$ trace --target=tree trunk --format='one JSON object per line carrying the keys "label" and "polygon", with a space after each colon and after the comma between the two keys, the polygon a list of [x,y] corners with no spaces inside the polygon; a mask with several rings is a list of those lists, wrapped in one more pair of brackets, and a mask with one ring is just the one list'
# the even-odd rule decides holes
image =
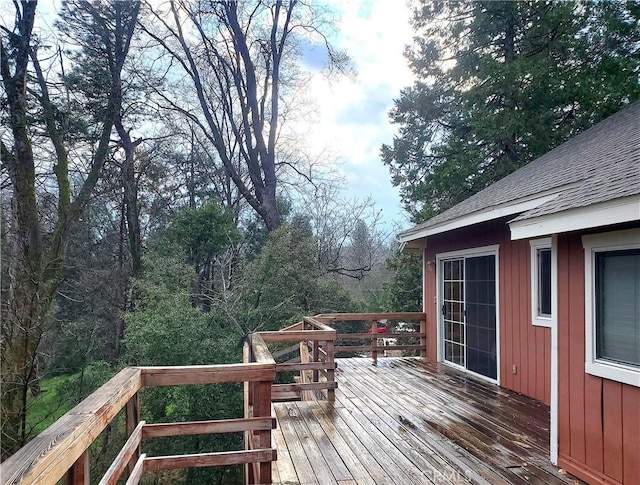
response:
{"label": "tree trunk", "polygon": [[130,252],[132,260],[132,276],[137,278],[142,272],[142,250],[140,221],[138,201],[138,190],[135,171],[135,150],[140,141],[133,142],[129,133],[124,127],[120,115],[117,115],[115,125],[120,138],[120,144],[125,153],[125,159],[122,166],[121,173],[121,180],[124,192],[125,211],[128,231],[127,232]]}

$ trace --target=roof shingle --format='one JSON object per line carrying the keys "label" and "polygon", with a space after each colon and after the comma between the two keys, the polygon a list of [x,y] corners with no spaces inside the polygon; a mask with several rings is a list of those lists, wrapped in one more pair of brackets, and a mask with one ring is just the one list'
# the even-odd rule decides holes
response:
{"label": "roof shingle", "polygon": [[640,193],[640,100],[583,132],[518,170],[444,212],[409,230],[408,234],[442,224],[478,211],[532,197],[548,191],[559,190],[554,199],[518,216],[515,220],[522,220],[607,201]]}

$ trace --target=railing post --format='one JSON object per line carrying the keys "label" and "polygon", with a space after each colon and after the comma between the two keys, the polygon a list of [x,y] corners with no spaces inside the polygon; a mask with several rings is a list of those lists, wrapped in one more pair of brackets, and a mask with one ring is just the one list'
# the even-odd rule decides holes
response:
{"label": "railing post", "polygon": [[[326,343],[326,355],[325,362],[327,366],[326,373],[327,378],[327,382],[331,383],[335,383],[335,344],[333,340],[327,340]],[[327,400],[331,402],[335,401],[335,389],[331,388],[327,390]]]}
{"label": "railing post", "polygon": [[[125,412],[126,416],[126,432],[127,438],[129,438],[140,422],[140,410],[138,393],[135,393],[127,403]],[[138,446],[127,466],[128,473],[131,474],[140,456],[141,452],[140,446]]]}
{"label": "railing post", "polygon": [[[319,346],[320,342],[316,340],[312,340],[312,362],[316,363],[320,361],[319,356]],[[317,370],[313,370],[312,376],[312,382],[319,382],[319,371]]]}
{"label": "railing post", "polygon": [[378,333],[377,324],[377,320],[371,320],[371,332],[373,337],[371,341],[371,354],[373,361],[373,365],[377,365],[377,359],[378,355],[377,348],[377,337]]}
{"label": "railing post", "polygon": [[[245,420],[251,417],[250,405],[252,390],[252,383],[245,381],[243,383],[243,413]],[[244,484],[249,485],[255,481],[253,478],[253,468],[252,464],[246,463],[244,465]],[[243,363],[248,364],[251,360],[251,351],[249,343],[245,342],[243,346]],[[244,431],[244,449],[248,451],[251,449],[252,431]]]}
{"label": "railing post", "polygon": [[[268,381],[264,381],[254,383],[257,389],[257,398],[254,402],[254,417],[262,417],[271,416],[271,388],[272,382]],[[272,462],[259,462],[259,468],[258,475],[256,483],[265,484],[270,484],[272,480],[271,472]],[[272,438],[270,429],[259,431],[259,448],[264,449],[271,448],[271,444]]]}
{"label": "railing post", "polygon": [[89,451],[87,448],[67,472],[65,481],[67,485],[89,485],[90,483]]}
{"label": "railing post", "polygon": [[427,354],[427,340],[426,335],[427,325],[426,318],[421,320],[420,321],[420,330],[419,330],[421,334],[420,341],[420,357],[425,358],[426,358]]}

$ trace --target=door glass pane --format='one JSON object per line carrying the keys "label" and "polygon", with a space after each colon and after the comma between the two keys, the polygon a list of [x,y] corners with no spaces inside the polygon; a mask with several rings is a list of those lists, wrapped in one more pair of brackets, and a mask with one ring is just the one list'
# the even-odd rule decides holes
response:
{"label": "door glass pane", "polygon": [[493,379],[497,378],[496,314],[495,256],[468,257],[465,261],[465,298],[464,307],[466,311],[465,327],[466,331],[466,366],[469,370]]}
{"label": "door glass pane", "polygon": [[464,318],[464,259],[443,260],[443,283],[443,305],[442,310],[443,314],[444,346],[444,360],[463,366],[465,365],[465,354],[464,347],[465,341]]}

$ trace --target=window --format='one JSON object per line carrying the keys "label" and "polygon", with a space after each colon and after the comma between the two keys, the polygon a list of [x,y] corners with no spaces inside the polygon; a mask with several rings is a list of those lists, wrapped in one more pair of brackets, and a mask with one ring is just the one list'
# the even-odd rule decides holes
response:
{"label": "window", "polygon": [[532,324],[534,325],[550,327],[554,319],[555,301],[556,273],[556,257],[552,238],[545,238],[530,241],[531,251],[531,306]]}
{"label": "window", "polygon": [[588,373],[640,387],[640,230],[621,231],[582,237],[585,250],[585,273],[586,359],[585,368]]}

